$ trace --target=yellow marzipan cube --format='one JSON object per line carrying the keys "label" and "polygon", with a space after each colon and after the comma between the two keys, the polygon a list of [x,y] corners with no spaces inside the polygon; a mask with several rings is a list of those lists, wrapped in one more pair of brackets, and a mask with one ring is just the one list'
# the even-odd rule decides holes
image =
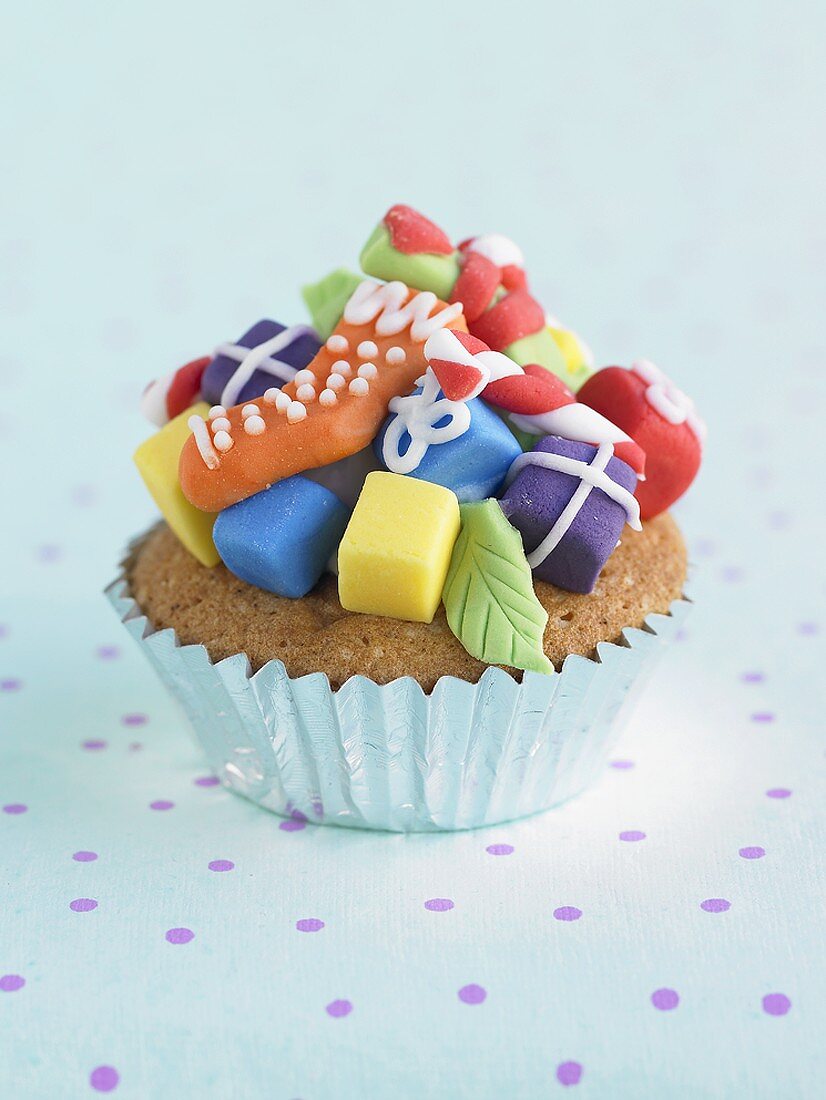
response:
{"label": "yellow marzipan cube", "polygon": [[217,565],[220,559],[212,538],[215,513],[204,512],[194,507],[185,497],[179,483],[178,470],[180,454],[184,444],[191,433],[187,422],[192,415],[207,416],[209,406],[201,401],[172,420],[138,447],[133,457],[136,465],[148,489],[171,529],[189,552],[202,564],[209,567]]}
{"label": "yellow marzipan cube", "polygon": [[429,482],[393,473],[376,471],[368,475],[339,548],[338,559],[340,602],[346,610],[419,622],[431,622],[439,605],[452,551],[460,529],[459,501],[451,490]]}

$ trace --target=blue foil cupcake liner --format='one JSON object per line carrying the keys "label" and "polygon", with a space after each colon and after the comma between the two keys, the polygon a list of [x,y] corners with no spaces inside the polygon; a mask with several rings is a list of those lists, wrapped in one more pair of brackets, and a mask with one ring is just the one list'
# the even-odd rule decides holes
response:
{"label": "blue foil cupcake liner", "polygon": [[499,668],[488,668],[476,685],[445,675],[428,696],[413,678],[402,678],[385,685],[355,675],[334,692],[322,672],[291,679],[283,663],[275,658],[254,674],[243,652],[213,663],[203,645],[181,645],[173,628],[156,630],[131,595],[125,572],[141,538],[131,545],[120,576],[106,590],[107,598],[166,686],[182,706],[215,773],[227,787],[274,813],[325,824],[403,832],[462,830],[495,824],[546,810],[583,791],[601,772],[630,708],[667,642],[672,640],[691,605],[686,599],[673,602],[667,615],[650,615],[642,628],[625,628],[620,643],[599,643],[596,660],[570,654],[554,674],[525,673],[521,684]]}

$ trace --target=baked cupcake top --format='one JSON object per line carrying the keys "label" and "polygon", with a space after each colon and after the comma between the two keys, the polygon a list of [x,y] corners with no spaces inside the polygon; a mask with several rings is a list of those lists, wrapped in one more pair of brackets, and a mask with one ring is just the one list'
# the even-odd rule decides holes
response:
{"label": "baked cupcake top", "polygon": [[[468,679],[487,664],[547,674],[561,658],[565,629],[549,636],[549,591],[575,593],[581,618],[598,609],[597,581],[617,548],[684,494],[699,468],[705,431],[691,401],[647,360],[595,370],[586,344],[548,315],[529,290],[522,253],[509,239],[492,233],[456,245],[434,224],[407,206],[393,206],[370,236],[359,259],[367,278],[342,268],[303,290],[313,323],[286,326],[267,318],[146,389],[142,409],[159,428],[134,454],[139,471],[181,546],[204,567],[223,566],[240,581],[284,600],[322,602],[334,591],[346,617],[420,623],[444,623],[467,655]],[[229,633],[240,650],[256,647],[233,628]],[[181,555],[167,555],[170,567],[180,572]],[[216,591],[197,569],[204,590]],[[651,568],[669,572],[660,559]]]}

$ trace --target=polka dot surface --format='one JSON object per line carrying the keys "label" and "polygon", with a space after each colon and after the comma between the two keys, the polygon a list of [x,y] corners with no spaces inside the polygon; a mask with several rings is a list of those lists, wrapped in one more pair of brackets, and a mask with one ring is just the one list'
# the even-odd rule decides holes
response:
{"label": "polka dot surface", "polygon": [[[53,5],[45,24],[32,5],[10,4],[3,81],[15,131],[0,211],[0,439],[4,444],[0,554],[0,1097],[264,1097],[280,1100],[555,1098],[807,1097],[822,1081],[826,812],[826,612],[823,424],[826,420],[822,78],[823,5],[808,4],[804,20],[776,0],[751,19],[746,5],[665,3],[634,19],[619,5],[506,5],[492,25],[469,0],[398,7],[250,3],[221,21],[194,19],[185,6]],[[269,316],[283,325],[310,323],[299,289],[339,265],[357,271],[359,251],[384,211],[395,202],[418,204],[458,243],[478,232],[505,232],[523,248],[531,292],[592,346],[597,364],[653,358],[694,400],[709,429],[699,481],[673,511],[689,547],[691,612],[614,737],[592,744],[573,697],[557,697],[576,733],[572,742],[548,741],[538,706],[522,736],[503,709],[497,744],[482,744],[472,721],[453,742],[428,745],[425,778],[446,822],[458,803],[484,808],[491,824],[471,833],[402,835],[341,828],[348,774],[380,803],[398,797],[392,770],[412,765],[403,728],[384,735],[356,694],[349,698],[361,735],[346,745],[325,744],[323,722],[305,731],[330,768],[302,755],[263,811],[251,800],[271,782],[266,743],[249,750],[218,715],[205,753],[136,643],[142,623],[123,628],[103,594],[127,543],[158,517],[130,456],[155,429],[138,412],[143,386]],[[487,802],[473,783],[445,783],[447,755],[513,771],[528,804],[530,763],[574,762],[563,804],[549,813],[508,821],[500,782]],[[334,354],[349,361],[341,395],[365,362],[387,372],[386,341],[357,350],[367,333]],[[267,736],[281,754],[296,714],[285,707]],[[390,764],[390,781],[371,787],[374,761]],[[312,677],[298,689],[325,704]],[[245,670],[226,664],[228,692]]]}

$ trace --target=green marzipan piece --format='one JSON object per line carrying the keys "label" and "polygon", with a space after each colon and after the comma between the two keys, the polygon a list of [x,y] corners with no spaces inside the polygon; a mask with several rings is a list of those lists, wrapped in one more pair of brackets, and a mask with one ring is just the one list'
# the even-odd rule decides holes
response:
{"label": "green marzipan piece", "polygon": [[548,616],[535,594],[532,577],[519,534],[506,519],[497,500],[490,499],[461,506],[461,531],[454,548],[443,593],[443,599],[450,628],[471,655],[486,663],[551,674],[554,667],[543,651],[543,635]]}
{"label": "green marzipan piece", "polygon": [[537,332],[516,341],[504,349],[504,354],[522,366],[532,363],[536,363],[558,376],[574,392],[582,385],[591,372],[586,366],[575,372],[570,371],[563,355],[550,332],[545,328]]}
{"label": "green marzipan piece", "polygon": [[302,295],[310,313],[314,327],[321,340],[325,341],[333,331],[341,318],[345,305],[356,288],[362,281],[361,277],[344,267],[340,267],[317,282],[302,287]]}
{"label": "green marzipan piece", "polygon": [[372,232],[361,253],[359,262],[364,272],[373,277],[387,281],[400,280],[412,288],[431,291],[440,299],[447,301],[459,274],[459,263],[455,252],[449,255],[430,253],[405,254],[392,246],[388,229],[382,221]]}

